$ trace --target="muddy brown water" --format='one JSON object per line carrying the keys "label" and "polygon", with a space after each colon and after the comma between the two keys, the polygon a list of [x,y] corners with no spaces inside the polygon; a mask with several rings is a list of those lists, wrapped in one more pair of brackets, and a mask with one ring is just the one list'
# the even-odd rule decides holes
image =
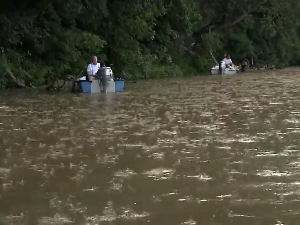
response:
{"label": "muddy brown water", "polygon": [[174,225],[178,224],[233,225],[247,224],[251,225],[300,224],[300,75],[299,68],[259,74],[237,75],[222,78],[217,76],[141,82],[129,85],[127,93],[92,95],[15,90],[1,92],[0,101],[0,224],[58,225],[63,224],[89,225],[104,224],[133,224]]}

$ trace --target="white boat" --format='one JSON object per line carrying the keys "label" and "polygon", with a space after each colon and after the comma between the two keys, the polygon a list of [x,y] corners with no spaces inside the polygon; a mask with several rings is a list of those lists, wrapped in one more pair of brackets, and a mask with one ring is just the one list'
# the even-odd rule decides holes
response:
{"label": "white boat", "polygon": [[[221,72],[222,75],[230,75],[235,74],[239,71],[239,67],[237,66],[231,66],[228,68],[226,68],[225,64],[226,63],[222,61],[221,64],[222,71]],[[219,65],[217,65],[211,68],[211,72],[213,75],[220,74],[219,69],[220,71]]]}

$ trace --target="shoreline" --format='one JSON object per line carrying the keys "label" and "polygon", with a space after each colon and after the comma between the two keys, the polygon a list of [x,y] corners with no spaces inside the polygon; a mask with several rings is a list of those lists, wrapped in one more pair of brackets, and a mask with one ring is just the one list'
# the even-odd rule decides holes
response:
{"label": "shoreline", "polygon": [[[58,83],[60,87],[64,82],[65,84],[62,88],[58,89],[59,88],[53,88],[50,90],[44,90],[48,87],[47,85],[43,85],[35,87],[29,88],[23,88],[15,87],[3,89],[0,88],[0,91],[21,90],[33,90],[37,91],[43,90],[47,92],[51,91],[52,92],[61,92],[80,93],[76,91],[72,92],[71,90],[73,83],[73,81],[69,81],[59,80]],[[165,80],[184,79],[198,77],[203,77],[220,76],[222,75],[202,74],[198,74],[200,75],[183,76],[175,77],[171,77],[153,78],[145,79],[131,80],[125,81],[125,84],[132,86],[140,82],[154,81],[161,80]],[[296,66],[292,67],[281,68],[275,69],[277,68],[271,69],[254,69],[256,70],[251,69],[247,70],[244,72],[240,72],[236,74],[232,74],[234,75],[238,75],[257,74],[267,74],[276,72],[281,71],[288,71],[293,72],[300,71],[300,67],[299,66]]]}

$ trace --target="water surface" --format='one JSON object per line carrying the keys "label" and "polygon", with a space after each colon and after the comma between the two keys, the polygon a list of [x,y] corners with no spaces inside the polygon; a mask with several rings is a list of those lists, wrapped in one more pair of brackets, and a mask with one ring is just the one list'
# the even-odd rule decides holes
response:
{"label": "water surface", "polygon": [[234,225],[247,224],[251,225],[300,224],[300,103],[299,96],[300,74],[297,68],[273,72],[225,77],[216,76],[160,81],[142,81],[130,86],[127,93],[100,95],[69,94],[19,90],[1,92],[0,101],[0,224],[58,225],[63,224],[89,225],[106,224],[192,225],[196,224],[215,225]]}

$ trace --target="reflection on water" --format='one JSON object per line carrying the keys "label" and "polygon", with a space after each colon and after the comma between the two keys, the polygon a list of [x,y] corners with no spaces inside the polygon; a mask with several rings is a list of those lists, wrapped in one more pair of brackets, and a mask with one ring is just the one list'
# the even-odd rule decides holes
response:
{"label": "reflection on water", "polygon": [[188,225],[199,224],[211,225],[216,224],[298,224],[300,216],[300,101],[298,88],[300,83],[299,72],[296,69],[267,74],[234,76],[222,78],[217,76],[186,79],[182,81],[175,80],[142,82],[133,85],[128,93],[101,95],[81,95],[17,91],[1,93],[0,101],[0,224],[49,224],[53,225],[66,224],[145,224],[162,225],[184,224]]}

